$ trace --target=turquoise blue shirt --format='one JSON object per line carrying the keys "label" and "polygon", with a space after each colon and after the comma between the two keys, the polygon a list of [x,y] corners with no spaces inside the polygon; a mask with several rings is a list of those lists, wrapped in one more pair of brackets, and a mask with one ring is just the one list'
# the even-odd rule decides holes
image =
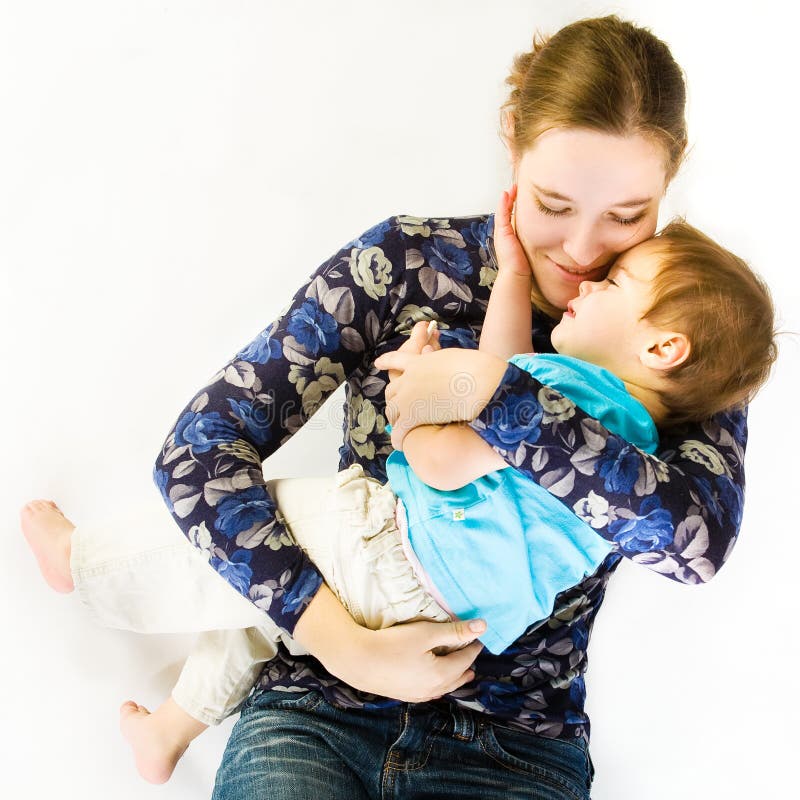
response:
{"label": "turquoise blue shirt", "polygon": [[[479,638],[492,653],[500,654],[533,624],[550,617],[556,595],[595,572],[613,546],[546,489],[511,467],[500,469],[454,491],[438,491],[417,478],[401,452],[394,451],[387,460],[387,472],[391,486],[407,509],[409,541],[418,559],[451,610],[462,619],[481,618],[487,621],[487,631]],[[628,393],[621,380],[603,368],[566,356],[547,354],[514,355],[509,361],[562,394],[603,425],[646,452],[653,453],[659,443],[655,424],[642,404]]]}

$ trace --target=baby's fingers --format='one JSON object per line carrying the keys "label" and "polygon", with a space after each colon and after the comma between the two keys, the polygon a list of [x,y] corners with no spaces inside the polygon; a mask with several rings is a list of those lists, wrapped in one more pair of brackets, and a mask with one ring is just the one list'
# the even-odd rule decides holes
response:
{"label": "baby's fingers", "polygon": [[517,188],[514,184],[509,191],[502,191],[495,214],[495,229],[496,235],[509,235],[514,233],[511,218],[513,208],[517,192]]}

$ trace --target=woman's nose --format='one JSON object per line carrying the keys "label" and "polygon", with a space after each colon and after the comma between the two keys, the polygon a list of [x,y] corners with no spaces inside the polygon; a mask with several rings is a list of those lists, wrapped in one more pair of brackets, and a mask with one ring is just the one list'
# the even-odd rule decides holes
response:
{"label": "woman's nose", "polygon": [[571,235],[562,243],[562,248],[577,267],[587,267],[597,260],[603,249],[602,243],[598,239],[592,228],[576,228]]}

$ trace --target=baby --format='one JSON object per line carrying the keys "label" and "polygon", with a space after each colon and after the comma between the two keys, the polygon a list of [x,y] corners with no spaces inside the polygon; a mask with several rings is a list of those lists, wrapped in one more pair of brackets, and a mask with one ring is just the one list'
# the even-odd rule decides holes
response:
{"label": "baby", "polygon": [[[550,616],[556,595],[593,573],[615,547],[549,493],[514,469],[488,444],[465,424],[409,426],[399,419],[392,437],[398,449],[388,457],[386,486],[365,476],[357,464],[342,472],[319,496],[309,496],[309,482],[301,479],[266,483],[286,525],[358,623],[375,629],[413,620],[483,619],[487,624],[480,641],[495,654],[503,651],[527,629]],[[747,402],[766,378],[775,356],[772,305],[767,288],[745,263],[685,223],[673,222],[662,233],[619,256],[605,280],[583,283],[551,334],[557,355],[531,354],[530,268],[510,222],[514,191],[503,195],[495,217],[494,239],[499,271],[493,287],[478,351],[468,351],[477,369],[504,369],[507,359],[539,379],[641,450],[654,453],[658,443],[656,427],[706,419],[721,410]],[[240,628],[201,635],[170,698],[152,714],[131,701],[121,708],[122,731],[132,744],[140,773],[150,782],[165,782],[193,738],[240,708],[264,662],[274,657],[279,639],[296,653],[300,647],[236,591],[232,593],[200,556],[196,559],[197,586],[209,581],[209,597],[221,586],[241,613]],[[22,526],[48,584],[61,592],[75,587],[103,624],[142,630],[126,619],[143,613],[131,607],[131,583],[148,576],[115,570],[104,554],[105,588],[93,606],[93,536],[74,527],[50,501],[33,501],[22,510]],[[396,380],[406,355],[432,350],[422,358],[445,359],[450,351],[438,349],[438,333],[421,321],[401,351],[385,354],[374,363]],[[116,579],[121,598],[116,608],[108,586]]]}

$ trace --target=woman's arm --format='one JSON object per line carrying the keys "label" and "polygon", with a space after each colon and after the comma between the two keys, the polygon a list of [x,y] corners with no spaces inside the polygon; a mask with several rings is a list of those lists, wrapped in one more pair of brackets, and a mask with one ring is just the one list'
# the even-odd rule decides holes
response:
{"label": "woman's arm", "polygon": [[[399,631],[367,632],[356,625],[323,583],[319,571],[292,539],[266,490],[260,464],[306,422],[343,380],[368,360],[392,315],[390,290],[405,280],[406,246],[396,220],[387,220],[346,246],[318,269],[297,293],[284,313],[234,356],[188,404],[167,437],[155,465],[154,478],[175,521],[194,545],[208,552],[210,565],[232,586],[303,643],[331,672],[357,688],[405,700],[429,699],[469,680],[467,669],[480,644],[440,658],[434,652],[440,647],[451,647],[475,639],[483,628],[471,633],[467,623],[410,623]],[[402,639],[404,658],[396,653]],[[329,636],[334,630],[348,638]],[[407,676],[418,676],[412,687]]]}
{"label": "woman's arm", "polygon": [[[470,427],[509,464],[543,486],[614,545],[618,553],[677,581],[691,584],[709,581],[724,563],[738,534],[742,516],[746,414],[740,411],[721,414],[706,423],[662,436],[659,453],[649,456],[613,434],[570,402],[513,364],[504,364],[500,374],[477,352],[453,349],[422,357],[386,353],[376,364],[382,369],[393,368],[402,372],[387,391],[387,413],[393,425],[393,445],[402,448],[402,436],[414,425],[458,419],[469,421]],[[467,403],[448,388],[457,379],[470,387]]]}
{"label": "woman's arm", "polygon": [[[449,623],[414,622],[375,631],[358,626],[353,620],[330,589],[323,583],[296,625],[294,634],[297,641],[318,658],[328,671],[360,690],[409,702],[423,702],[437,698],[456,689],[474,678],[474,672],[470,667],[484,646],[475,640],[486,628],[484,621],[457,620]],[[446,655],[438,655],[440,648],[447,650],[460,648]]]}

